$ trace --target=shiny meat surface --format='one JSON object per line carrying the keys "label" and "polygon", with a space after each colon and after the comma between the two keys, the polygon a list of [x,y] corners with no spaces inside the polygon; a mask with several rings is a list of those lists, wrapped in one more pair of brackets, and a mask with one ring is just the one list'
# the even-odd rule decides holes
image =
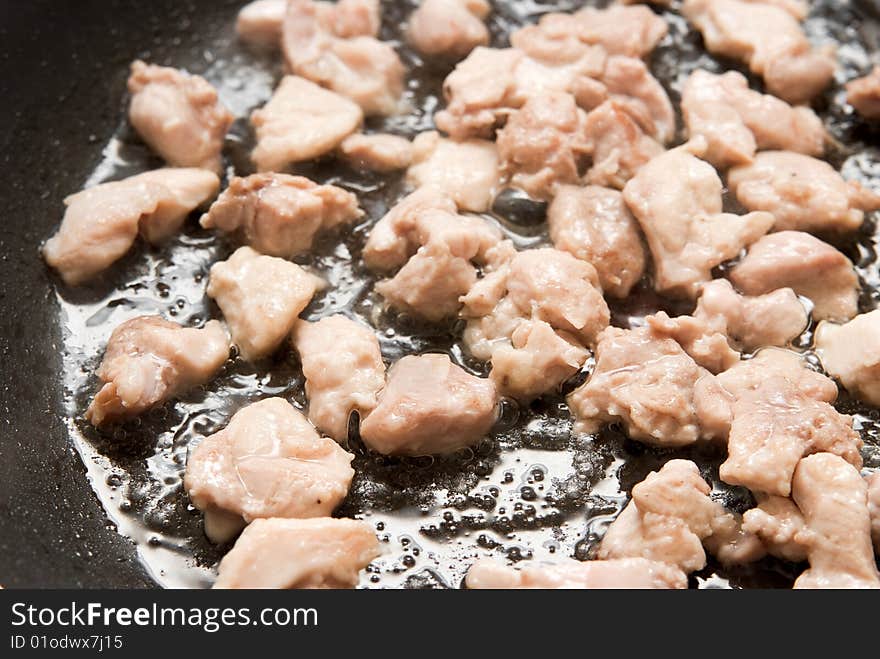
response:
{"label": "shiny meat surface", "polygon": [[849,393],[873,405],[880,405],[880,310],[875,310],[868,313],[858,315],[848,322],[840,325],[825,321],[819,324],[815,333],[815,350],[826,372],[841,382]]}
{"label": "shiny meat surface", "polygon": [[86,411],[85,418],[95,426],[134,417],[198,385],[206,383],[216,374],[229,357],[229,341],[223,325],[217,321],[210,321],[201,329],[187,328],[157,316],[141,316],[124,322],[115,328],[108,341],[105,353],[97,374],[103,384]]}
{"label": "shiny meat surface", "polygon": [[805,561],[807,557],[806,548],[802,542],[805,523],[803,516],[796,504],[790,498],[757,493],[758,506],[743,513],[743,528],[748,532],[755,534],[761,541],[768,553],[783,559],[795,562]]}
{"label": "shiny meat surface", "polygon": [[869,120],[880,120],[880,67],[874,67],[868,75],[849,81],[846,85],[847,100],[860,115]]}
{"label": "shiny meat surface", "polygon": [[236,32],[239,38],[254,46],[262,48],[275,48],[280,44],[283,22],[286,11],[287,0],[254,0],[246,5],[239,11],[236,21]]}
{"label": "shiny meat surface", "polygon": [[682,589],[687,587],[687,579],[685,574],[670,564],[641,558],[580,561],[568,559],[555,563],[521,564],[515,567],[487,559],[480,560],[469,568],[465,582],[468,589],[604,589],[608,588],[647,589]]}
{"label": "shiny meat surface", "polygon": [[346,495],[354,472],[350,465],[353,457],[332,440],[320,436],[304,416],[289,403],[282,398],[267,398],[236,411],[224,429],[207,437],[189,453],[184,485],[194,505],[205,513],[205,533],[213,542],[225,542],[236,529],[230,523],[234,517],[247,524],[258,518],[308,518],[329,516]]}
{"label": "shiny meat surface", "polygon": [[407,168],[411,164],[413,148],[411,142],[405,138],[394,135],[377,133],[371,134],[355,133],[344,139],[339,148],[341,156],[358,169],[380,172],[388,172]]}
{"label": "shiny meat surface", "polygon": [[410,15],[406,34],[408,42],[420,53],[427,56],[463,57],[476,47],[489,45],[489,32],[483,21],[491,10],[490,4],[485,0],[421,0],[417,9]]}

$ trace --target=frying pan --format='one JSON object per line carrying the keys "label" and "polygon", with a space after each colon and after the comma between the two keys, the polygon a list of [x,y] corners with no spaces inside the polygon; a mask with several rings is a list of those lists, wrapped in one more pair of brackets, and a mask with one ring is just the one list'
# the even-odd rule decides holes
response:
{"label": "frying pan", "polygon": [[[118,127],[125,108],[125,85],[130,61],[139,57],[200,72],[205,66],[205,54],[212,44],[232,42],[235,14],[242,3],[235,0],[152,0],[148,3],[117,0],[4,0],[0,5],[0,119],[3,219],[0,228],[0,416],[0,584],[7,587],[148,587],[157,585],[138,558],[135,545],[117,532],[91,488],[83,461],[69,440],[61,379],[65,344],[55,289],[56,281],[38,256],[39,245],[55,230],[63,211],[63,197],[83,187],[86,175],[102,161],[102,149]],[[819,4],[828,37],[858,39],[870,49],[876,48],[876,5],[872,2],[845,2],[822,0]],[[859,150],[878,141],[868,126],[832,108],[824,116],[834,124],[836,136]],[[605,437],[634,463],[643,465],[620,478],[625,489],[665,458],[613,436]],[[862,277],[871,285],[862,308],[873,308],[877,279],[873,259],[863,259]],[[654,66],[671,73],[680,63],[670,52],[658,52]],[[749,582],[760,586],[779,583],[780,566],[769,566],[765,575]],[[841,246],[856,260],[873,237],[864,233],[857,243]],[[866,62],[848,62],[847,78],[863,70]],[[499,464],[498,451],[489,450],[484,457],[489,467]],[[551,8],[569,10],[583,2],[554,2]],[[880,466],[879,452],[872,448],[870,466]],[[864,409],[866,423],[878,418],[874,411]],[[491,27],[496,36],[504,25],[496,21]],[[515,3],[496,2],[496,7],[514,7]],[[546,3],[538,2],[525,4],[537,9]],[[831,104],[831,94],[819,103]]]}

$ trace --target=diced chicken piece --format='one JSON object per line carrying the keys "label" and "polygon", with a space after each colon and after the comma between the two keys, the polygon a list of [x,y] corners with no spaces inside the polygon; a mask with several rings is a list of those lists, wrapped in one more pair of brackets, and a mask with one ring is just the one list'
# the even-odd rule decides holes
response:
{"label": "diced chicken piece", "polygon": [[[316,18],[322,28],[338,37],[347,38],[354,36],[377,36],[381,20],[379,4],[377,0],[340,0],[336,2],[314,2]],[[283,24],[287,9],[287,0],[255,0],[241,9],[237,17],[236,28],[239,37],[253,45],[265,48],[275,48],[281,44]]]}
{"label": "diced chicken piece", "polygon": [[67,285],[77,285],[93,278],[129,251],[139,233],[150,243],[161,242],[177,232],[190,212],[212,199],[219,192],[220,181],[216,174],[207,170],[191,168],[162,168],[113,182],[103,183],[66,197],[64,203],[67,208],[60,228],[43,246],[43,256],[47,263],[57,270]]}
{"label": "diced chicken piece", "polygon": [[291,163],[312,159],[334,150],[348,136],[357,130],[363,119],[363,113],[358,105],[346,98],[298,76],[285,76],[266,105],[252,113],[251,122],[255,128],[257,144],[251,156],[260,171],[274,171],[281,170]]}
{"label": "diced chicken piece", "polygon": [[290,338],[300,356],[308,401],[308,417],[318,429],[341,443],[348,439],[349,416],[356,410],[363,418],[376,406],[378,394],[385,384],[385,368],[377,338],[369,327],[340,315],[334,315],[315,322],[298,321]]}
{"label": "diced chicken piece", "polygon": [[551,564],[541,564],[510,567],[499,562],[486,559],[478,561],[469,568],[465,582],[468,589],[681,589],[687,588],[687,576],[675,567],[667,563],[639,558],[579,561],[569,559]]}
{"label": "diced chicken piece", "polygon": [[487,0],[422,0],[416,10],[410,15],[406,33],[408,42],[422,55],[433,56],[464,57],[478,46],[486,46],[489,42],[489,32],[483,21],[492,9]]}
{"label": "diced chicken piece", "polygon": [[712,373],[718,373],[729,368],[740,360],[740,354],[731,345],[720,323],[711,323],[693,316],[679,316],[671,319],[663,310],[645,318],[646,323],[656,336],[675,340],[695,362]]}
{"label": "diced chicken piece", "polygon": [[474,139],[459,142],[440,137],[437,132],[429,131],[418,135],[412,143],[412,163],[407,172],[407,180],[413,187],[432,186],[452,197],[461,210],[485,213],[491,206],[492,202],[500,187],[499,155],[495,143]]}
{"label": "diced chicken piece", "polygon": [[[722,212],[722,182],[713,167],[690,153],[683,147],[669,151],[650,160],[624,187],[624,199],[644,232],[654,260],[656,290],[661,293],[684,297],[696,297],[701,284],[711,281],[713,268],[739,255],[742,249],[757,240],[769,230],[774,221],[773,215],[765,212],[755,212],[740,216]],[[781,284],[769,290],[786,286]]]}
{"label": "diced chicken piece", "polygon": [[127,88],[132,95],[129,111],[129,120],[142,139],[167,162],[177,167],[195,167],[216,171],[221,171],[221,152],[227,130],[235,118],[219,101],[217,91],[205,79],[173,68],[149,65],[139,60],[133,62]]}
{"label": "diced chicken piece", "polygon": [[677,447],[718,436],[724,430],[725,410],[722,405],[720,418],[716,418],[711,400],[724,395],[710,373],[695,363],[673,339],[658,336],[649,326],[627,330],[610,327],[600,334],[596,351],[596,366],[588,381],[569,395],[567,400],[575,419],[574,431],[578,433],[595,433],[607,422],[621,421],[631,439],[663,447]]}
{"label": "diced chicken piece", "polygon": [[880,554],[880,472],[875,472],[866,477],[866,481],[868,486],[867,493],[868,505],[871,522],[871,534],[876,554]]}
{"label": "diced chicken piece", "polygon": [[815,349],[825,371],[840,381],[851,394],[873,405],[880,405],[880,310],[875,310],[865,314],[861,314],[844,324],[840,325],[824,321],[818,324],[815,334]]}
{"label": "diced chicken piece", "polygon": [[704,158],[720,169],[750,163],[757,149],[775,149],[792,151],[818,157],[823,153],[826,132],[821,120],[812,109],[804,106],[794,107],[772,95],[760,93],[749,88],[747,79],[740,72],[732,71],[719,75],[703,70],[695,70],[684,84],[681,107],[690,139],[702,137],[708,145]]}
{"label": "diced chicken piece", "polygon": [[339,148],[341,155],[355,167],[359,169],[380,172],[388,172],[407,168],[412,162],[413,148],[411,142],[405,138],[389,134],[368,134],[356,133],[344,139]]}
{"label": "diced chicken piece", "polygon": [[780,288],[790,287],[798,294],[810,299],[813,303],[812,316],[817,320],[845,321],[855,316],[858,309],[858,278],[852,263],[846,256],[830,245],[806,233],[794,231],[781,231],[763,237],[752,245],[744,259],[730,271],[730,279],[739,289],[748,295],[761,295]]}
{"label": "diced chicken piece", "polygon": [[241,247],[226,261],[215,263],[211,268],[207,294],[217,302],[229,326],[233,341],[245,360],[255,360],[269,355],[282,344],[292,329],[298,316],[309,303],[316,290],[316,278],[295,264],[280,258],[262,255],[248,247]]}
{"label": "diced chicken piece", "polygon": [[243,177],[234,177],[227,188],[200,219],[203,228],[216,228],[227,233],[235,233],[247,244],[263,254],[288,258],[307,252],[312,246],[315,237],[321,231],[352,222],[363,215],[355,195],[333,185],[319,185],[304,177],[273,173],[264,173]]}
{"label": "diced chicken piece", "polygon": [[762,76],[769,92],[793,104],[806,103],[825,89],[833,77],[836,64],[834,55],[826,50],[813,50],[797,19],[785,9],[766,2],[735,0],[685,0],[681,11],[701,32],[707,49],[712,53],[738,59],[746,63],[752,72]]}
{"label": "diced chicken piece", "polygon": [[795,503],[790,498],[757,493],[758,506],[745,512],[743,516],[743,528],[759,538],[769,554],[789,561],[800,562],[807,559],[806,547],[801,541],[805,525],[803,516]]}
{"label": "diced chicken piece", "polygon": [[752,490],[785,497],[790,494],[792,476],[799,461],[806,455],[824,451],[839,455],[855,466],[861,467],[861,437],[852,427],[851,417],[839,413],[831,404],[837,398],[837,387],[829,378],[808,368],[799,354],[769,347],[759,352],[754,358],[739,363],[716,377],[716,381],[729,395],[728,459],[720,466],[720,476],[725,482],[746,487]]}
{"label": "diced chicken piece", "polygon": [[880,120],[880,67],[874,67],[870,74],[850,81],[846,84],[847,100],[863,118],[870,120]]}
{"label": "diced chicken piece", "polygon": [[545,95],[529,98],[521,109],[514,112],[497,136],[497,147],[502,173],[513,185],[522,189],[534,199],[552,199],[557,185],[578,182],[591,150],[586,128],[587,115],[577,107],[571,94],[560,92],[552,92]]}
{"label": "diced chicken piece", "polygon": [[263,48],[275,48],[280,44],[282,31],[282,27],[287,6],[287,0],[254,0],[246,5],[239,11],[236,21],[236,31],[239,38],[255,46]]}
{"label": "diced chicken piece", "polygon": [[854,181],[848,182],[826,162],[801,154],[785,151],[766,151],[756,155],[752,164],[737,166],[729,171],[728,186],[743,207],[751,211],[768,211],[776,218],[774,229],[780,231],[788,230],[812,232],[853,232],[861,226],[865,211],[880,209],[880,196]]}
{"label": "diced chicken piece", "polygon": [[332,440],[320,436],[304,416],[283,398],[268,398],[247,406],[235,413],[224,429],[206,438],[189,454],[183,483],[194,505],[205,513],[205,533],[213,542],[226,542],[244,524],[259,518],[305,518],[329,516],[346,495],[355,471],[350,466],[353,457]]}
{"label": "diced chicken piece", "polygon": [[620,192],[597,186],[566,186],[559,186],[555,197],[546,211],[550,237],[555,247],[591,264],[596,268],[602,289],[606,294],[616,298],[625,298],[644,273],[645,255],[639,228],[626,206]]}
{"label": "diced chicken piece", "polygon": [[301,519],[258,519],[247,527],[218,567],[218,577],[213,587],[219,589],[249,589],[264,588],[287,589],[330,589],[353,588],[357,585],[360,571],[381,554],[379,543],[372,529],[365,522],[346,519],[322,518],[300,520]]}
{"label": "diced chicken piece", "polygon": [[103,360],[97,372],[103,384],[85,413],[86,419],[96,426],[136,416],[198,385],[208,382],[229,358],[229,341],[225,330],[219,321],[209,321],[202,329],[188,328],[156,316],[142,316],[124,322],[115,328],[109,339]]}
{"label": "diced chicken piece", "polygon": [[447,454],[476,443],[490,431],[498,416],[498,397],[493,381],[471,375],[455,364],[445,354],[425,354],[417,356],[405,356],[389,369],[387,383],[380,395],[378,405],[361,423],[361,438],[368,447],[382,454],[418,456],[434,454]]}
{"label": "diced chicken piece", "polygon": [[856,468],[839,457],[828,453],[819,453],[800,460],[792,482],[792,497],[803,514],[807,529],[798,535],[806,548],[810,568],[799,576],[793,588],[880,588],[880,573],[875,562],[871,539],[871,524],[867,500],[867,485]]}
{"label": "diced chicken piece", "polygon": [[[686,573],[702,569],[707,561],[703,544],[714,549],[727,551],[740,562],[747,562],[763,556],[763,548],[756,537],[739,531],[737,541],[740,545],[735,552],[724,545],[732,539],[731,529],[739,528],[738,520],[719,503],[709,497],[711,489],[702,477],[696,465],[692,461],[675,459],[669,461],[657,472],[652,472],[640,483],[633,488],[631,501],[608,528],[601,542],[598,555],[600,559],[642,558],[671,564]],[[727,554],[722,553],[719,559],[724,560]]]}

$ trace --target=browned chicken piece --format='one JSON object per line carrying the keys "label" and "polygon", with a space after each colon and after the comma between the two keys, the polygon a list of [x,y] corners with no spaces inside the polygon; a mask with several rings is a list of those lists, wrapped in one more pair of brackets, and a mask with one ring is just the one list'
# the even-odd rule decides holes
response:
{"label": "browned chicken piece", "polygon": [[720,476],[725,482],[773,495],[788,496],[791,490],[791,479],[798,462],[806,455],[823,451],[839,455],[857,467],[861,467],[860,449],[862,442],[859,435],[852,427],[852,417],[840,413],[831,405],[837,397],[837,387],[829,378],[808,368],[801,355],[785,350],[770,348],[761,351],[753,358],[739,363],[717,376],[716,381],[728,395],[729,414],[728,459],[720,466]]}
{"label": "browned chicken piece", "polygon": [[697,364],[675,340],[658,335],[649,326],[626,330],[610,326],[600,334],[596,351],[596,366],[588,381],[569,395],[567,401],[575,418],[574,433],[596,433],[605,423],[621,421],[629,437],[641,442],[662,447],[680,447],[705,439],[723,436],[727,414],[723,392],[708,371]]}
{"label": "browned chicken piece", "polygon": [[240,247],[228,260],[216,263],[211,268],[206,294],[217,302],[230,329],[233,341],[245,360],[254,360],[268,356],[285,341],[300,314],[310,302],[316,290],[318,279],[297,265],[280,258],[262,255],[248,247]]}
{"label": "browned chicken piece", "polygon": [[866,476],[866,482],[868,487],[867,491],[868,507],[871,520],[871,534],[875,552],[880,556],[880,472],[875,472]]}
{"label": "browned chicken piece", "polygon": [[193,168],[164,168],[137,175],[118,181],[103,183],[66,197],[64,201],[66,209],[60,228],[43,246],[42,253],[48,265],[57,270],[67,285],[78,285],[93,278],[127,253],[140,233],[149,243],[159,243],[177,233],[189,213],[214,198],[219,190],[220,180],[214,172]]}
{"label": "browned chicken piece", "polygon": [[215,589],[330,589],[354,588],[358,583],[360,571],[381,554],[379,542],[370,526],[362,521],[324,517],[309,519],[290,519],[276,518],[256,520],[247,527],[219,564]]}
{"label": "browned chicken piece", "polygon": [[684,0],[682,12],[702,33],[705,45],[710,52],[740,60],[747,64],[752,72],[762,76],[769,92],[792,104],[807,103],[826,88],[833,78],[836,62],[834,54],[826,49],[813,49],[797,19],[784,9],[764,2],[736,0]]}
{"label": "browned chicken piece", "polygon": [[880,67],[874,67],[869,75],[849,81],[846,85],[847,100],[863,118],[870,120],[880,120]]}
{"label": "browned chicken piece", "polygon": [[862,224],[865,212],[880,209],[880,196],[855,181],[848,182],[826,162],[804,155],[787,151],[767,151],[757,154],[751,164],[738,166],[729,171],[728,186],[743,207],[751,211],[766,211],[772,213],[776,220],[773,228],[778,231],[833,232],[839,233],[856,231]]}
{"label": "browned chicken piece", "polygon": [[219,172],[221,168],[221,153],[226,133],[235,118],[219,101],[216,89],[203,78],[173,68],[147,64],[137,59],[131,66],[131,75],[128,80],[128,90],[132,95],[129,111],[129,119],[133,127],[147,144],[171,165],[179,167],[196,167]]}
{"label": "browned chicken piece", "polygon": [[807,559],[806,548],[802,542],[805,521],[798,507],[790,498],[756,493],[758,506],[745,512],[743,516],[743,527],[747,532],[754,533],[760,540],[769,554],[793,562],[801,562]]}
{"label": "browned chicken piece", "polygon": [[251,156],[259,171],[280,171],[289,164],[312,159],[332,151],[348,136],[357,130],[363,119],[363,114],[359,106],[344,96],[323,88],[301,77],[288,75],[284,77],[267,104],[251,114],[251,122],[255,129],[257,144]]}
{"label": "browned chicken piece", "polygon": [[716,553],[720,561],[727,563],[743,563],[758,559],[765,553],[758,538],[741,530],[738,518],[709,496],[711,489],[702,477],[696,465],[691,460],[669,460],[658,472],[653,472],[633,488],[631,501],[608,528],[601,542],[598,555],[599,559],[641,558],[670,564],[687,573],[702,569],[706,563],[705,546]]}
{"label": "browned chicken piece", "polygon": [[837,249],[807,233],[795,231],[781,231],[763,237],[752,245],[744,259],[730,271],[730,278],[736,287],[748,295],[761,295],[780,288],[789,287],[798,294],[810,299],[813,304],[812,315],[815,320],[828,320],[843,322],[855,316],[858,310],[858,278],[851,261]]}
{"label": "browned chicken piece", "polygon": [[215,228],[226,233],[234,233],[245,243],[261,253],[286,258],[292,258],[311,249],[315,237],[322,231],[355,221],[363,215],[355,195],[333,185],[319,185],[304,177],[273,173],[263,173],[242,177],[233,177],[228,186],[201,219],[203,228]]}
{"label": "browned chicken piece", "polygon": [[236,21],[236,32],[239,38],[254,46],[262,48],[276,48],[280,44],[283,22],[287,6],[287,0],[254,0],[243,7],[238,13]]}
{"label": "browned chicken piece", "polygon": [[420,53],[427,56],[464,57],[478,46],[486,46],[489,42],[489,33],[484,21],[492,8],[486,0],[422,0],[416,10],[410,15],[406,32],[407,41]]}
{"label": "browned chicken piece", "polygon": [[625,298],[643,275],[645,266],[645,253],[638,225],[627,208],[619,191],[592,185],[583,187],[565,185],[559,187],[555,196],[547,211],[547,218],[550,237],[555,247],[591,264],[596,268],[602,289],[606,295],[617,298]]}
{"label": "browned chicken piece", "polygon": [[320,436],[304,416],[283,398],[268,398],[246,406],[235,413],[224,429],[209,436],[191,451],[187,461],[184,485],[194,505],[205,513],[205,533],[214,542],[226,542],[247,523],[259,518],[305,518],[329,516],[346,495],[355,471],[349,466],[354,456],[346,452],[333,440]]}
{"label": "browned chicken piece", "polygon": [[229,358],[229,341],[225,330],[219,321],[210,321],[201,329],[187,328],[157,316],[142,316],[124,322],[115,328],[109,339],[103,360],[97,372],[103,384],[85,413],[86,419],[96,426],[136,416],[198,385],[208,382]]}
{"label": "browned chicken piece", "polygon": [[308,416],[317,429],[341,443],[348,439],[349,417],[355,409],[363,418],[376,406],[378,394],[385,384],[385,367],[377,338],[371,328],[341,315],[332,315],[313,323],[300,320],[295,326],[290,340],[299,354],[303,372],[306,379],[305,388],[308,399]]}
{"label": "browned chicken piece", "polygon": [[[327,5],[310,0],[289,0],[282,30],[282,46],[288,70],[349,98],[360,106],[366,115],[390,115],[398,111],[404,84],[405,69],[396,52],[390,44],[377,40],[373,35],[378,24],[378,3],[349,0],[348,6],[358,8],[360,12],[348,13],[342,5],[329,5],[331,12],[327,14]],[[331,10],[335,7],[339,8],[338,13]],[[371,10],[376,7],[375,16]]]}
{"label": "browned chicken piece", "polygon": [[639,558],[581,561],[565,559],[555,563],[521,564],[515,567],[487,559],[479,560],[469,568],[465,582],[468,589],[675,589],[687,588],[687,577],[682,571],[667,563]]}
{"label": "browned chicken piece", "polygon": [[820,119],[812,109],[804,106],[792,106],[779,98],[750,89],[746,77],[733,70],[720,75],[697,69],[688,78],[683,87],[681,109],[690,139],[701,137],[706,140],[708,147],[703,157],[719,169],[750,163],[757,150],[772,149],[792,151],[812,156],[820,156],[823,152],[827,133]]}
{"label": "browned chicken piece", "polygon": [[841,382],[849,393],[873,405],[880,405],[880,310],[875,310],[868,313],[858,315],[847,323],[840,325],[825,321],[819,323],[814,337],[815,350],[826,372]]}
{"label": "browned chicken piece", "polygon": [[339,148],[341,156],[357,169],[380,172],[388,172],[408,168],[412,161],[413,149],[412,143],[405,138],[394,135],[377,133],[371,134],[355,133],[344,139]]}
{"label": "browned chicken piece", "polygon": [[407,173],[407,180],[413,187],[433,186],[454,199],[459,209],[467,211],[484,212],[488,210],[501,186],[498,150],[493,142],[475,139],[459,141],[443,138],[435,131],[420,133],[412,142],[412,161]]}
{"label": "browned chicken piece", "polygon": [[867,485],[856,468],[839,457],[828,453],[819,453],[805,458],[798,464],[792,483],[792,497],[803,515],[807,528],[797,536],[805,546],[810,568],[800,575],[794,585],[794,589],[857,588],[880,588],[880,577],[875,560],[871,540],[871,521],[868,509]]}
{"label": "browned chicken piece", "polygon": [[390,367],[385,388],[380,394],[378,406],[361,422],[361,437],[368,448],[383,454],[417,456],[436,454],[448,454],[478,442],[490,431],[498,416],[498,397],[493,381],[471,375],[455,364],[444,354],[423,354],[418,356],[406,356]]}
{"label": "browned chicken piece", "polygon": [[[701,285],[712,280],[712,269],[739,254],[743,248],[756,241],[768,231],[774,222],[773,216],[766,212],[755,212],[740,216],[722,212],[722,182],[714,168],[690,153],[685,145],[657,156],[644,165],[623,189],[624,199],[644,231],[654,262],[656,291],[676,297],[696,297]],[[769,290],[787,285],[782,283]]]}

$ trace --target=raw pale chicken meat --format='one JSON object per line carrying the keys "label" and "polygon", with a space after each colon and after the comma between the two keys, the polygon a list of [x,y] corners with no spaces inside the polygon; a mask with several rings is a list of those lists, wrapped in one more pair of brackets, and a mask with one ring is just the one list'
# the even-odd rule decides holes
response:
{"label": "raw pale chicken meat", "polygon": [[189,213],[216,196],[220,186],[218,175],[206,170],[191,168],[164,168],[137,175],[118,181],[103,183],[66,197],[64,203],[67,208],[60,228],[43,246],[43,257],[49,265],[58,271],[65,283],[75,286],[93,278],[128,252],[139,233],[150,243],[161,242],[177,232]]}
{"label": "raw pale chicken meat", "polygon": [[293,327],[299,314],[308,305],[316,290],[318,280],[299,266],[280,258],[262,255],[248,247],[240,247],[228,260],[216,263],[211,268],[207,294],[217,302],[230,329],[233,341],[245,360],[254,360],[268,356],[283,343]]}
{"label": "raw pale chicken meat", "polygon": [[668,589],[683,589],[687,587],[687,577],[682,571],[667,563],[639,558],[581,561],[566,559],[556,563],[525,564],[520,567],[507,566],[499,562],[486,559],[478,561],[469,568],[465,582],[468,589]]}
{"label": "raw pale chicken meat", "polygon": [[[354,36],[377,36],[380,25],[380,8],[377,0],[340,0],[336,2],[315,2],[314,6],[317,19],[323,29],[341,38],[348,38]],[[275,48],[281,44],[283,24],[287,9],[287,0],[255,0],[241,9],[237,17],[236,28],[239,37],[253,45],[266,48]]]}
{"label": "raw pale chicken meat", "polygon": [[880,472],[874,472],[866,477],[867,487],[868,485],[867,495],[869,512],[871,520],[871,533],[875,550],[880,556]]}
{"label": "raw pale chicken meat", "polygon": [[490,431],[498,416],[498,397],[493,381],[471,375],[455,364],[444,354],[424,354],[404,357],[389,368],[386,386],[380,395],[378,405],[361,423],[361,438],[368,447],[382,454],[418,456],[434,454],[447,454],[476,443]]}
{"label": "raw pale chicken meat", "polygon": [[870,74],[860,78],[852,80],[846,84],[847,99],[860,115],[869,120],[875,120],[880,119],[880,67],[874,67]]}
{"label": "raw pale chicken meat", "polygon": [[259,518],[305,518],[329,516],[346,495],[354,473],[350,463],[354,457],[332,440],[320,436],[304,416],[283,398],[268,398],[246,406],[235,413],[224,429],[207,437],[190,453],[187,461],[184,485],[194,505],[205,513],[205,533],[213,542],[225,542],[245,524]]}
{"label": "raw pale chicken meat", "polygon": [[843,322],[855,316],[858,310],[858,278],[851,261],[837,249],[807,233],[795,231],[781,231],[763,237],[752,245],[744,259],[730,271],[730,278],[736,287],[748,295],[761,295],[780,288],[790,287],[798,294],[810,299],[813,304],[812,314],[815,320],[828,320]]}
{"label": "raw pale chicken meat", "polygon": [[459,141],[443,138],[435,131],[418,134],[412,144],[412,163],[407,172],[407,180],[413,187],[432,186],[452,197],[461,210],[477,212],[487,211],[500,187],[499,154],[494,143],[476,139]]}
{"label": "raw pale chicken meat", "polygon": [[408,42],[421,54],[428,56],[464,57],[477,46],[486,46],[489,41],[489,32],[483,21],[491,10],[490,4],[485,0],[422,0],[416,10],[410,15],[406,34]]}
{"label": "raw pale chicken meat", "polygon": [[656,291],[666,294],[683,297],[696,297],[702,284],[712,280],[712,268],[739,255],[742,249],[757,240],[769,230],[775,220],[770,213],[755,212],[740,216],[722,212],[722,181],[712,166],[680,147],[656,157],[643,166],[624,188],[624,199],[644,232],[654,260]]}
{"label": "raw pale chicken meat", "polygon": [[834,55],[826,49],[814,51],[797,19],[784,9],[764,2],[736,0],[684,0],[681,11],[701,32],[707,49],[713,53],[741,60],[747,64],[752,72],[762,76],[769,92],[793,104],[807,103],[826,88],[832,80],[836,64]]}
{"label": "raw pale chicken meat", "polygon": [[550,237],[556,248],[569,252],[576,257],[593,265],[597,271],[602,290],[611,297],[620,298],[626,297],[645,272],[645,255],[639,228],[626,206],[619,191],[592,185],[584,187],[564,185],[558,188],[555,196],[547,211],[547,219]]}
{"label": "raw pale chicken meat", "polygon": [[743,529],[756,535],[760,540],[769,554],[789,561],[800,562],[807,559],[806,548],[801,541],[806,522],[797,506],[790,498],[756,493],[758,506],[745,512],[743,516]]}
{"label": "raw pale chicken meat", "polygon": [[815,349],[825,371],[840,381],[849,393],[873,405],[880,405],[880,310],[875,310],[865,314],[861,314],[844,324],[840,325],[825,321],[819,323],[814,337]]}
{"label": "raw pale chicken meat", "polygon": [[775,217],[774,229],[778,231],[789,230],[811,232],[853,232],[861,226],[865,212],[880,209],[880,196],[854,181],[848,182],[826,162],[804,155],[787,151],[766,151],[757,154],[752,163],[735,167],[728,173],[728,186],[744,209],[752,211],[768,211]]}
{"label": "raw pale chicken meat", "polygon": [[720,75],[699,69],[689,76],[683,87],[681,109],[690,139],[702,137],[708,145],[704,158],[720,169],[750,163],[757,150],[772,149],[792,151],[812,156],[823,154],[826,132],[821,120],[812,109],[802,106],[794,107],[772,95],[760,93],[749,88],[747,79],[740,72],[730,71]]}
{"label": "raw pale chicken meat", "polygon": [[810,568],[799,576],[794,585],[795,589],[812,588],[880,588],[880,579],[871,542],[871,521],[868,509],[867,485],[856,468],[839,457],[828,453],[819,453],[800,460],[792,482],[792,497],[803,515],[807,529],[798,534],[799,540],[805,545]]}
{"label": "raw pale chicken meat", "polygon": [[223,192],[201,219],[203,228],[216,228],[227,233],[236,233],[245,244],[266,255],[290,258],[308,251],[312,246],[315,236],[321,231],[352,222],[363,215],[355,195],[333,185],[319,185],[304,177],[273,173],[263,173],[243,177],[234,177]]}
{"label": "raw pale chicken meat", "polygon": [[251,114],[251,122],[255,129],[257,141],[252,157],[259,171],[277,171],[292,163],[312,159],[334,150],[348,136],[357,130],[363,119],[363,114],[359,106],[343,96],[321,87],[301,77],[288,75],[284,77],[267,104]]}
{"label": "raw pale chicken meat", "polygon": [[149,65],[139,60],[133,62],[127,88],[132,95],[129,114],[131,124],[146,143],[171,165],[182,167],[196,167],[220,172],[221,168],[221,152],[227,130],[235,118],[219,101],[217,92],[205,79],[173,68]]}
{"label": "raw pale chicken meat", "polygon": [[280,44],[283,22],[287,6],[287,0],[254,0],[246,5],[239,11],[236,21],[236,34],[243,40],[252,45],[264,48],[275,48]]}
{"label": "raw pale chicken meat", "polygon": [[411,164],[413,152],[412,143],[405,138],[394,135],[377,133],[371,134],[355,133],[344,139],[339,148],[340,154],[356,168],[371,171],[384,172],[405,169]]}
{"label": "raw pale chicken meat", "polygon": [[340,315],[332,315],[313,323],[300,320],[295,326],[291,337],[292,343],[299,354],[303,372],[306,379],[305,388],[308,399],[308,417],[320,431],[340,442],[347,442],[350,413],[356,410],[362,418],[376,406],[378,394],[385,384],[385,369],[378,341],[372,329],[360,323]]}
{"label": "raw pale chicken meat", "polygon": [[97,372],[98,377],[104,383],[85,413],[86,418],[94,425],[117,421],[138,415],[161,403],[211,379],[229,357],[229,341],[225,330],[219,321],[209,321],[202,329],[188,328],[156,316],[142,316],[124,322],[114,329],[109,339],[103,360]]}
{"label": "raw pale chicken meat", "polygon": [[379,543],[371,527],[365,522],[348,519],[321,518],[311,519],[273,519],[256,520],[246,528],[232,549],[220,562],[217,579],[213,587],[219,589],[249,589],[264,588],[287,589],[330,589],[353,588],[357,585],[360,571],[381,554]]}
{"label": "raw pale chicken meat", "polygon": [[664,311],[660,311],[644,318],[647,325],[657,337],[674,339],[696,363],[712,373],[718,373],[729,368],[739,360],[740,354],[731,346],[720,322],[710,323],[692,316],[685,315],[672,318]]}

